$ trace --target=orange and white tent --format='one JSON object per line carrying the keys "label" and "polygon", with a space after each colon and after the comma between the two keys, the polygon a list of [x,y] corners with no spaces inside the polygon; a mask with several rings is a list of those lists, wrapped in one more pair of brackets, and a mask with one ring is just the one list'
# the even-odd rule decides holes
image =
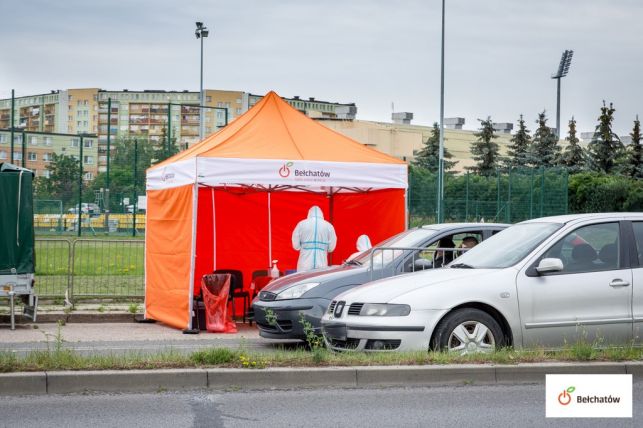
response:
{"label": "orange and white tent", "polygon": [[402,161],[367,147],[327,128],[302,114],[285,102],[275,92],[270,92],[250,110],[223,129],[173,157],[147,170],[146,250],[145,254],[146,318],[157,320],[178,328],[192,328],[192,311],[193,297],[200,294],[200,277],[217,269],[239,269],[244,275],[244,288],[248,289],[253,270],[269,269],[272,260],[279,260],[279,270],[295,269],[298,255],[291,245],[291,234],[297,223],[305,218],[311,205],[318,205],[336,230],[339,242],[331,260],[339,263],[354,252],[357,236],[367,234],[375,243],[405,229],[406,222],[407,165]]}

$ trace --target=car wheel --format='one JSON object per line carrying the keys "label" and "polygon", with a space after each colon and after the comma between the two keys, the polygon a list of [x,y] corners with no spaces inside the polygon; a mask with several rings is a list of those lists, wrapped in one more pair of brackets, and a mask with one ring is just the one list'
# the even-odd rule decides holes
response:
{"label": "car wheel", "polygon": [[505,346],[505,338],[501,328],[497,321],[487,313],[478,309],[470,308],[464,308],[455,311],[447,315],[439,324],[436,328],[432,344],[434,350],[443,350],[463,355],[471,353],[490,352]]}

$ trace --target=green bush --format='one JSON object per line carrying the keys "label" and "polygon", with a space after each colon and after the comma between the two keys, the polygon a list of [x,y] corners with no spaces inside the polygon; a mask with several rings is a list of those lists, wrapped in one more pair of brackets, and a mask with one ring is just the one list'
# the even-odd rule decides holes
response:
{"label": "green bush", "polygon": [[638,211],[643,209],[643,181],[629,178],[629,177],[613,175],[608,175],[592,172],[584,172],[570,176],[569,183],[569,211],[575,213],[598,212],[615,212]]}

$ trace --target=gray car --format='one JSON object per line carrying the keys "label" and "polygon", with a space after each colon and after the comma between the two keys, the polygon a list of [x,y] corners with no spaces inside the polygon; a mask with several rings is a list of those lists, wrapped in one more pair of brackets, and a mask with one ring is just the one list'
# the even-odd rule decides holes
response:
{"label": "gray car", "polygon": [[[454,248],[466,238],[473,238],[480,242],[509,226],[505,224],[483,223],[449,223],[424,226],[407,230],[380,243],[375,247],[340,265],[303,273],[296,273],[277,279],[264,288],[252,302],[252,311],[261,336],[265,338],[278,339],[305,339],[301,317],[310,323],[317,333],[321,333],[321,319],[332,299],[339,294],[367,282],[397,275],[442,266],[461,253]],[[439,252],[438,243],[444,244],[448,241],[454,245]],[[441,259],[444,254],[447,260]]]}

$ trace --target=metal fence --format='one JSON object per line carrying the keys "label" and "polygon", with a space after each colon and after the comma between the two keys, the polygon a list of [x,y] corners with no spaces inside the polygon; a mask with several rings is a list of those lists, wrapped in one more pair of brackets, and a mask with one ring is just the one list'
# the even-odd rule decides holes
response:
{"label": "metal fence", "polygon": [[144,296],[144,241],[133,239],[129,240],[55,239],[36,239],[36,292],[42,298],[66,298],[71,301],[77,298],[140,298]]}
{"label": "metal fence", "polygon": [[[565,169],[519,168],[506,171],[497,170],[495,174],[488,176],[469,173],[458,175],[449,174],[445,176],[443,217],[447,222],[462,221],[487,221],[513,223],[532,218],[568,213],[568,174]],[[409,206],[411,226],[435,222],[437,211],[437,175],[412,167],[409,177]]]}

